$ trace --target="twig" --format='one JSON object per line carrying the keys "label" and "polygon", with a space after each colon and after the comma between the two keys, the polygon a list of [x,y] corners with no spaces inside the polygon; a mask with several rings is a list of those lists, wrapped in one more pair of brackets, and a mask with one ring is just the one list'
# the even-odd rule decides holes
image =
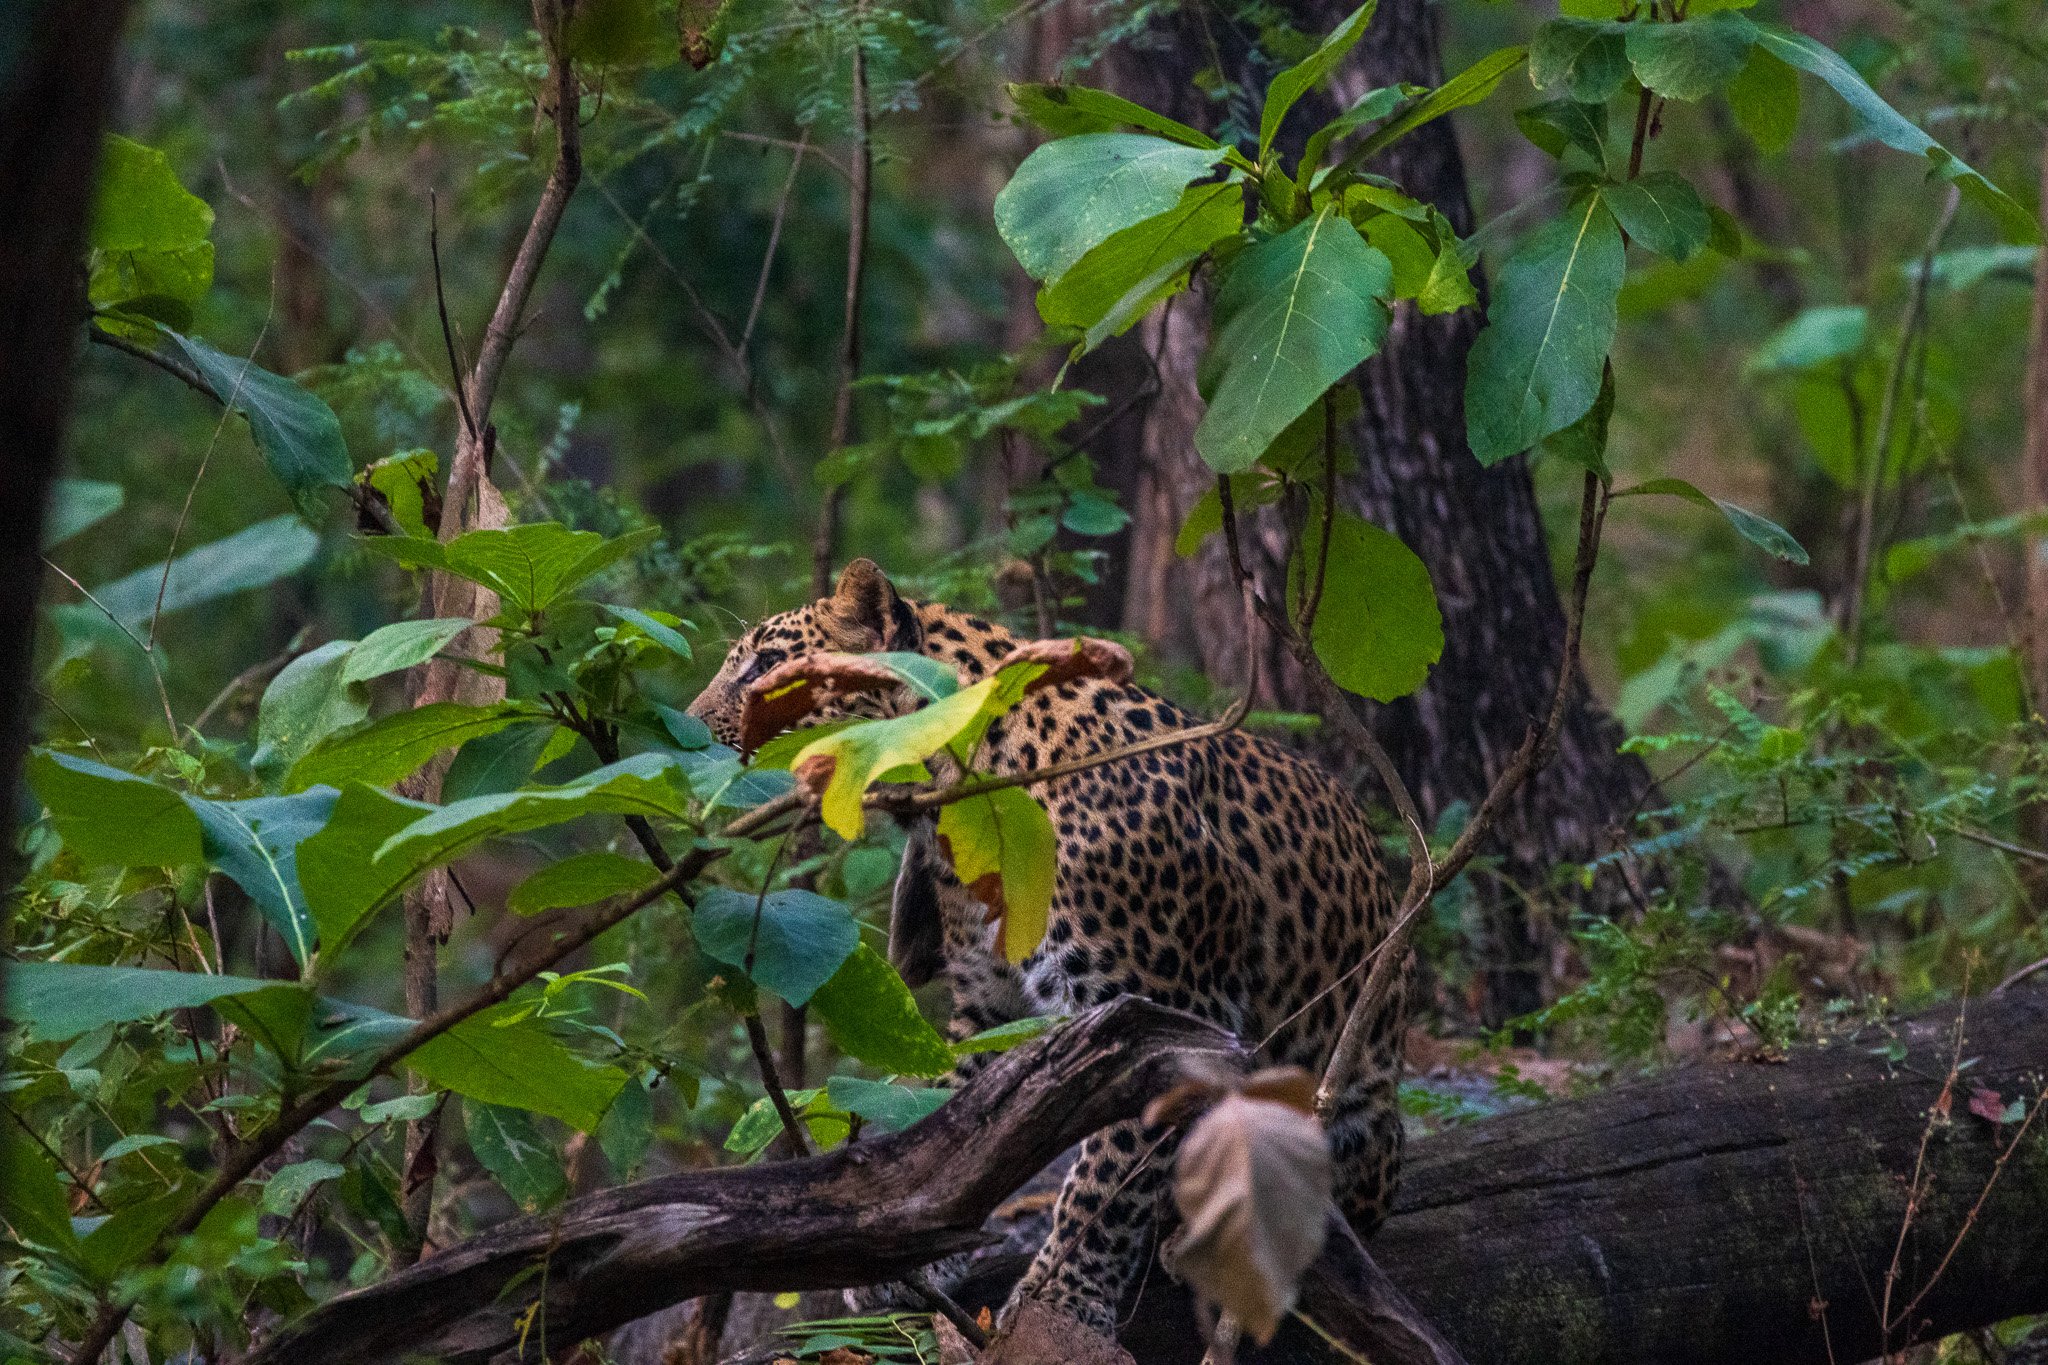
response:
{"label": "twig", "polygon": [[764,304],[772,266],[776,256],[788,209],[809,142],[810,128],[806,126],[794,147],[790,168],[777,201],[748,313],[735,349],[743,356],[748,352],[754,330]]}
{"label": "twig", "polygon": [[219,397],[196,369],[151,348],[147,348],[94,324],[87,328],[88,339],[95,344],[122,352],[156,367],[178,379],[189,387],[218,403]]}
{"label": "twig", "polygon": [[803,1123],[794,1112],[781,1082],[778,1068],[758,1011],[750,1011],[743,1015],[746,1034],[770,1101],[782,1125],[785,1136],[798,1156],[809,1156],[812,1151]]}
{"label": "twig", "polygon": [[1951,1059],[1936,1099],[1929,1108],[1922,1129],[1914,1165],[1907,1189],[1907,1202],[1890,1262],[1884,1277],[1878,1316],[1881,1346],[1885,1357],[1890,1358],[1890,1335],[1895,1321],[1890,1310],[1894,1290],[1902,1272],[1902,1262],[1906,1244],[1928,1186],[1922,1182],[1928,1150],[1938,1119],[1950,1112],[1956,1082],[1960,1074],[1968,1004],[1966,998],[1959,1007],[1953,1025]]}
{"label": "twig", "polygon": [[456,402],[464,431],[472,440],[480,440],[480,434],[468,404],[462,369],[458,359],[446,302],[443,271],[438,246],[438,193],[430,187],[430,223],[429,244],[438,317]]}
{"label": "twig", "polygon": [[180,731],[171,706],[164,677],[155,651],[77,579],[43,554],[42,562],[80,593],[112,623],[141,651],[153,674],[162,709],[174,743]]}
{"label": "twig", "polygon": [[[855,135],[849,188],[849,226],[843,320],[840,351],[840,375],[827,446],[834,453],[844,448],[851,435],[853,387],[861,366],[860,314],[863,292],[872,192],[872,126],[865,54],[865,0],[854,0],[851,99]],[[812,547],[812,596],[823,598],[831,586],[830,573],[844,482],[828,486],[821,501]]]}
{"label": "twig", "polygon": [[2048,968],[2048,956],[2018,969],[2002,980],[1992,993],[1996,995],[2029,976]]}
{"label": "twig", "polygon": [[978,1350],[987,1348],[988,1337],[979,1324],[960,1304],[938,1287],[925,1269],[919,1268],[904,1275],[903,1281],[929,1308],[947,1319],[968,1343]]}
{"label": "twig", "polygon": [[294,634],[290,643],[277,655],[252,665],[240,672],[226,684],[192,721],[189,728],[195,733],[201,731],[214,715],[243,689],[262,683],[280,671],[302,652],[306,631],[302,630]]}

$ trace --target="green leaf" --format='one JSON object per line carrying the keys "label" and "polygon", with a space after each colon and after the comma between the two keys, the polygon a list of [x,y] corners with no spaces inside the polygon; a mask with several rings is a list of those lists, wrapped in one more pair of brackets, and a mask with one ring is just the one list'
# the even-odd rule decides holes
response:
{"label": "green leaf", "polygon": [[[751,1156],[781,1136],[784,1130],[779,1115],[770,1097],[764,1096],[751,1104],[729,1131],[723,1145],[725,1150],[743,1156]],[[810,1121],[809,1113],[825,1094],[823,1088],[803,1088],[785,1091],[785,1100],[797,1114],[803,1117],[814,1138],[821,1137],[816,1123]],[[843,1125],[838,1136],[844,1137]]]}
{"label": "green leaf", "polygon": [[443,777],[441,799],[445,802],[513,790],[528,783],[538,771],[573,748],[578,737],[568,728],[550,724],[545,718],[535,717],[529,721],[463,744]]}
{"label": "green leaf", "polygon": [[1011,1021],[978,1032],[952,1045],[952,1050],[957,1057],[986,1052],[1006,1052],[1036,1038],[1061,1021],[1062,1016],[1033,1016]]}
{"label": "green leaf", "polygon": [[1561,86],[1572,101],[1588,105],[1602,105],[1618,91],[1630,72],[1625,44],[1628,26],[1611,21],[1567,17],[1548,21],[1537,30],[1528,51],[1529,77],[1538,90]]}
{"label": "green leaf", "polygon": [[659,878],[660,872],[650,864],[602,849],[576,855],[535,872],[512,891],[507,906],[517,915],[528,916],[559,908],[592,905],[615,896],[639,892]]}
{"label": "green leaf", "polygon": [[132,1022],[178,1009],[209,1005],[224,998],[269,993],[299,996],[304,990],[296,984],[217,974],[138,968],[23,961],[8,964],[6,1017],[22,1025],[31,1039],[62,1042],[106,1024]]}
{"label": "green leaf", "polygon": [[313,1159],[289,1164],[278,1169],[265,1180],[262,1197],[262,1206],[265,1212],[280,1216],[293,1216],[318,1184],[339,1178],[346,1173],[345,1168],[331,1161]]}
{"label": "green leaf", "polygon": [[[114,310],[183,324],[211,286],[215,250],[209,238],[215,215],[209,205],[183,188],[162,152],[118,135],[110,135],[104,143],[96,205],[88,243],[92,251],[86,297],[95,310]],[[141,342],[151,340],[146,330],[109,318],[110,328]]]}
{"label": "green leaf", "polygon": [[43,547],[50,549],[111,515],[124,505],[124,491],[119,484],[95,480],[58,479],[53,488],[44,528]]}
{"label": "green leaf", "polygon": [[530,1213],[555,1205],[568,1195],[568,1184],[559,1154],[527,1113],[520,1110],[474,1100],[465,1100],[463,1107],[465,1134],[478,1160],[520,1208]]}
{"label": "green leaf", "polygon": [[1751,51],[1742,70],[1730,82],[1724,94],[1737,121],[1765,154],[1779,154],[1789,147],[1796,132],[1801,100],[1796,70],[1772,52],[1767,43],[1759,42]]}
{"label": "green leaf", "polygon": [[375,855],[387,840],[435,808],[359,783],[348,783],[341,792],[324,828],[298,845],[296,867],[305,902],[323,948],[323,964],[329,968],[373,911],[399,893],[412,874],[392,864],[379,866]]}
{"label": "green leaf", "polygon": [[404,1066],[432,1083],[467,1097],[557,1117],[586,1133],[593,1130],[628,1077],[618,1067],[589,1064],[556,1039],[539,1019],[522,1017],[523,1007],[514,1001],[482,1011],[404,1057]]}
{"label": "green leaf", "polygon": [[202,862],[201,827],[190,806],[179,794],[150,780],[81,757],[38,749],[29,754],[26,773],[32,788],[48,809],[65,846],[87,864],[105,866],[182,866]]}
{"label": "green leaf", "polygon": [[1359,230],[1371,246],[1387,257],[1392,269],[1392,299],[1399,300],[1417,298],[1426,287],[1437,258],[1435,249],[1411,223],[1394,214],[1381,214],[1368,219]]}
{"label": "green leaf", "polygon": [[795,1006],[803,1006],[843,965],[859,945],[859,928],[845,904],[799,889],[771,892],[766,898],[721,887],[704,891],[692,913],[692,930],[702,950],[715,960],[744,970],[751,950],[753,961],[750,980]]}
{"label": "green leaf", "polygon": [[1610,425],[1615,399],[1611,365],[1604,370],[1601,389],[1594,404],[1582,418],[1545,439],[1543,449],[1550,454],[1569,460],[1595,474],[1605,483],[1612,479],[1605,460]]}
{"label": "green leaf", "polygon": [[1483,465],[1493,465],[1525,450],[1584,415],[1597,398],[1616,321],[1616,303],[1626,264],[1616,221],[1597,194],[1587,194],[1564,217],[1535,230],[1507,260],[1488,310],[1488,324],[1471,349],[1465,392],[1470,447]]}
{"label": "green leaf", "polygon": [[1060,523],[1065,529],[1078,535],[1099,537],[1113,535],[1122,530],[1130,521],[1129,514],[1105,497],[1082,493],[1072,496],[1060,517]]}
{"label": "green leaf", "polygon": [[223,353],[204,341],[165,329],[221,402],[247,419],[254,439],[269,468],[304,514],[315,515],[317,491],[327,488],[349,488],[354,474],[337,416],[323,400],[295,382],[258,367],[248,360]]}
{"label": "green leaf", "polygon": [[1050,142],[1032,152],[998,196],[994,205],[997,229],[1028,274],[1044,282],[1055,281],[1093,248],[1117,232],[1173,209],[1189,183],[1208,174],[1225,156],[1221,149],[1190,147],[1145,134],[1090,133]]}
{"label": "green leaf", "polygon": [[[1332,526],[1324,586],[1310,641],[1333,680],[1346,690],[1384,702],[1415,692],[1427,679],[1429,667],[1441,657],[1444,644],[1441,616],[1426,566],[1397,536],[1340,509]],[[1319,534],[1310,534],[1289,567],[1290,606],[1297,610],[1315,570],[1312,557],[1320,548]]]}
{"label": "green leaf", "polygon": [[385,716],[364,727],[326,740],[293,765],[287,785],[293,791],[319,783],[339,787],[351,781],[387,786],[410,775],[441,751],[519,724],[545,718],[547,714],[526,703],[506,702],[483,706],[443,701]]}
{"label": "green leaf", "polygon": [[2035,535],[2048,528],[2048,512],[2015,514],[1980,523],[1963,523],[1941,532],[1896,543],[1886,553],[1885,579],[1895,584],[1904,582],[1928,570],[1946,553],[1961,546],[2022,534]]}
{"label": "green leaf", "polygon": [[[599,1144],[615,1178],[628,1182],[638,1175],[654,1136],[653,1126],[654,1116],[652,1096],[640,1079],[629,1079],[605,1114],[597,1133]],[[685,1104],[694,1105],[695,1099],[689,1093],[694,1079],[683,1073]]]}
{"label": "green leaf", "polygon": [[1706,245],[1712,229],[1707,204],[1689,182],[1671,172],[1649,172],[1625,183],[1602,185],[1599,192],[1624,231],[1646,248],[1682,263]]}
{"label": "green leaf", "polygon": [[1562,160],[1568,149],[1575,147],[1584,152],[1595,167],[1604,171],[1606,163],[1606,141],[1608,134],[1607,110],[1605,104],[1587,104],[1567,99],[1530,106],[1515,112],[1517,125],[1529,140],[1552,157]]}
{"label": "green leaf", "polygon": [[1887,146],[1907,154],[1926,157],[1933,173],[1957,184],[1962,193],[1994,216],[2007,240],[2028,245],[2040,242],[2040,226],[2030,211],[1954,155],[1885,102],[1847,61],[1811,37],[1774,25],[1760,25],[1757,40],[1762,47],[1789,64],[1819,77],[1847,102],[1862,132]]}
{"label": "green leaf", "polygon": [[661,621],[654,614],[634,608],[609,604],[600,604],[602,610],[616,619],[629,623],[674,655],[686,661],[693,658],[692,649],[687,639],[670,622]]}
{"label": "green leaf", "polygon": [[1629,62],[1641,84],[1664,97],[1684,101],[1699,101],[1725,85],[1743,69],[1758,38],[1758,27],[1743,15],[1725,12],[1675,23],[1636,22],[1627,26],[1626,49]]}
{"label": "green leaf", "polygon": [[1220,473],[1236,473],[1252,467],[1283,430],[1331,387],[1380,348],[1391,319],[1384,300],[1392,290],[1392,266],[1343,216],[1329,208],[1277,237],[1244,250],[1234,258],[1216,296],[1214,342],[1202,364],[1209,407],[1193,438],[1204,461]]}
{"label": "green leaf", "polygon": [[123,1207],[95,1227],[81,1240],[80,1251],[85,1265],[102,1283],[111,1282],[123,1270],[143,1260],[156,1244],[159,1237],[189,1205],[190,1193],[181,1185]]}
{"label": "green leaf", "polygon": [[224,802],[186,798],[201,827],[203,850],[209,863],[240,885],[280,934],[296,960],[303,966],[312,954],[316,935],[297,871],[298,846],[327,825],[339,795],[332,788],[319,788],[296,795]]}
{"label": "green leaf", "polygon": [[1377,153],[1414,130],[1451,112],[1475,104],[1491,95],[1508,73],[1520,67],[1528,54],[1525,47],[1513,46],[1500,49],[1482,58],[1419,101],[1399,117],[1378,129],[1347,154],[1344,165],[1361,165]]}
{"label": "green leaf", "polygon": [[883,1131],[896,1132],[912,1126],[938,1110],[954,1094],[950,1089],[938,1087],[912,1088],[888,1082],[836,1075],[829,1078],[825,1089],[828,1099],[839,1108],[860,1117]]}
{"label": "green leaf", "polygon": [[690,788],[681,766],[671,754],[640,754],[606,766],[568,783],[475,797],[449,804],[427,814],[387,840],[375,855],[378,866],[409,876],[450,861],[481,842],[596,814],[638,815],[678,821],[686,815]]}
{"label": "green leaf", "polygon": [[1302,96],[1321,84],[1361,38],[1377,7],[1378,0],[1367,0],[1332,31],[1316,49],[1300,62],[1278,73],[1268,85],[1261,115],[1258,161],[1266,162],[1286,114]]}
{"label": "green leaf", "polygon": [[414,449],[395,454],[367,465],[356,476],[357,482],[383,497],[399,527],[409,537],[431,539],[434,533],[424,520],[428,496],[439,496],[434,482],[439,465],[438,457],[429,449]]}
{"label": "green leaf", "polygon": [[1296,170],[1297,182],[1312,176],[1332,143],[1350,135],[1366,125],[1389,116],[1407,100],[1430,93],[1427,87],[1403,84],[1369,90],[1344,111],[1309,137]]}
{"label": "green leaf", "polygon": [[251,764],[269,786],[281,783],[296,762],[329,737],[363,721],[369,714],[369,691],[363,684],[347,680],[346,673],[356,642],[334,640],[291,661],[268,685],[259,703],[256,736],[258,744]]}
{"label": "green leaf", "polygon": [[1665,495],[1676,496],[1721,513],[1743,538],[1781,560],[1800,565],[1808,564],[1809,556],[1796,539],[1776,523],[1736,505],[1710,496],[1687,481],[1673,478],[1665,478],[1648,481],[1616,492],[1613,496],[1648,495]]}
{"label": "green leaf", "polygon": [[[162,611],[169,613],[272,583],[299,571],[312,559],[320,540],[297,516],[287,514],[253,525],[222,539],[188,551],[171,562],[168,584],[163,588]],[[94,590],[94,596],[111,615],[132,628],[148,622],[156,608],[165,567],[159,562]]]}
{"label": "green leaf", "polygon": [[822,1020],[839,1051],[881,1071],[907,1075],[934,1076],[950,1070],[953,1052],[920,1013],[912,995],[889,962],[863,943],[828,982],[811,997],[810,1008]]}
{"label": "green leaf", "polygon": [[1866,346],[1869,334],[1868,310],[1860,306],[1822,306],[1805,309],[1777,331],[1751,357],[1744,368],[1749,375],[1804,371],[1855,355]]}
{"label": "green leaf", "polygon": [[414,569],[440,569],[489,588],[510,605],[528,614],[544,611],[585,580],[643,548],[659,536],[659,528],[645,527],[610,540],[590,531],[572,531],[556,523],[531,523],[512,527],[471,531],[447,543],[412,537],[380,537],[363,541],[363,547]]}
{"label": "green leaf", "polygon": [[1243,222],[1243,189],[1237,180],[1189,187],[1170,210],[1115,233],[1093,247],[1055,281],[1040,289],[1036,303],[1047,325],[1083,331],[1082,352],[1127,329],[1159,301],[1186,286],[1189,268],[1217,243],[1240,232]]}
{"label": "green leaf", "polygon": [[0,1130],[0,1218],[18,1240],[50,1248],[62,1254],[75,1255],[79,1246],[69,1215],[68,1199],[55,1162],[12,1121]]}
{"label": "green leaf", "polygon": [[1007,961],[1020,964],[1043,940],[1057,879],[1057,835],[1043,806],[1023,788],[1011,787],[996,790],[945,805],[936,823],[939,841],[959,881],[1002,922],[1002,949]]}
{"label": "green leaf", "polygon": [[435,619],[401,621],[381,627],[359,642],[349,654],[342,673],[344,682],[361,682],[413,667],[432,658],[453,639],[474,624],[469,618],[439,618]]}
{"label": "green leaf", "polygon": [[[1222,529],[1222,506],[1219,491],[1213,486],[1207,488],[1191,509],[1176,536],[1175,553],[1182,558],[1192,557],[1207,538]],[[1229,475],[1234,503],[1240,514],[1248,509],[1272,504],[1278,500],[1282,490],[1279,480],[1254,474]]]}
{"label": "green leaf", "polygon": [[959,676],[950,665],[926,655],[904,651],[887,651],[863,656],[867,662],[879,664],[891,670],[917,695],[926,701],[935,701],[960,691]]}
{"label": "green leaf", "polygon": [[1222,144],[1199,131],[1107,91],[1082,86],[1031,83],[1006,85],[1007,91],[1024,115],[1060,138],[1081,134],[1122,131],[1133,128],[1156,134],[1179,143],[1208,150],[1219,150]]}

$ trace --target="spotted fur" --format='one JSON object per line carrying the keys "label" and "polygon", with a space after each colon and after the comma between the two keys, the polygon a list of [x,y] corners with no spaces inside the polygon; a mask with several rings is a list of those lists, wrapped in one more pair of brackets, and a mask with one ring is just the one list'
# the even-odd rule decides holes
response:
{"label": "spotted fur", "polygon": [[[1348,991],[1323,992],[1386,933],[1394,903],[1381,852],[1353,797],[1316,766],[1260,737],[1231,732],[1076,773],[1036,788],[1059,833],[1057,889],[1044,944],[1020,966],[1006,963],[982,909],[947,870],[928,829],[913,831],[898,884],[891,928],[891,957],[914,985],[942,970],[952,987],[955,1038],[1024,1016],[1072,1012],[1128,992],[1196,1013],[1252,1041],[1270,1038],[1266,1060],[1320,1071],[1341,1024]],[[1155,1209],[1170,1164],[1156,1134],[1134,1119],[1087,1139],[1055,1206],[1053,1231],[1020,1286],[1107,1333],[1149,1258]],[[745,684],[785,658],[809,651],[916,651],[953,666],[965,682],[981,678],[1019,641],[1002,627],[942,605],[906,601],[870,561],[850,565],[832,596],[768,619],[745,633],[692,709],[723,739],[736,736]],[[1034,694],[992,726],[976,766],[999,774],[1026,771],[1199,722],[1181,708],[1139,687],[1085,679]],[[1397,1100],[1402,991],[1371,1024],[1368,1061],[1331,1116],[1341,1206],[1364,1234],[1384,1219],[1394,1188],[1402,1140]],[[859,699],[864,713],[889,714],[916,704],[903,696]]]}

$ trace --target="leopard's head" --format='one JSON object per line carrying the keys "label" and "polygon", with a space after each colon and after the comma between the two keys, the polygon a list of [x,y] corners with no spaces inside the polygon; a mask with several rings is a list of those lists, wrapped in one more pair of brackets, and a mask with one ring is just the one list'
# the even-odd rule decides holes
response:
{"label": "leopard's head", "polygon": [[[832,595],[758,622],[734,643],[719,670],[687,710],[705,722],[720,743],[737,744],[748,685],[785,660],[813,652],[860,653],[918,650],[922,643],[922,630],[917,613],[874,562],[863,557],[847,564]],[[883,714],[881,698],[856,695],[813,714],[813,722],[847,714]]]}

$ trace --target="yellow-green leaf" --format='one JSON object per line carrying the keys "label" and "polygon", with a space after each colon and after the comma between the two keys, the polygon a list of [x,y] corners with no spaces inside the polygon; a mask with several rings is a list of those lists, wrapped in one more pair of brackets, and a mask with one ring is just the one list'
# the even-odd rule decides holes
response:
{"label": "yellow-green leaf", "polygon": [[1012,963],[1022,962],[1043,940],[1057,879],[1057,836],[1046,810],[1024,788],[1012,787],[995,790],[944,806],[937,822],[937,833],[958,878],[1001,921],[1004,956]]}

